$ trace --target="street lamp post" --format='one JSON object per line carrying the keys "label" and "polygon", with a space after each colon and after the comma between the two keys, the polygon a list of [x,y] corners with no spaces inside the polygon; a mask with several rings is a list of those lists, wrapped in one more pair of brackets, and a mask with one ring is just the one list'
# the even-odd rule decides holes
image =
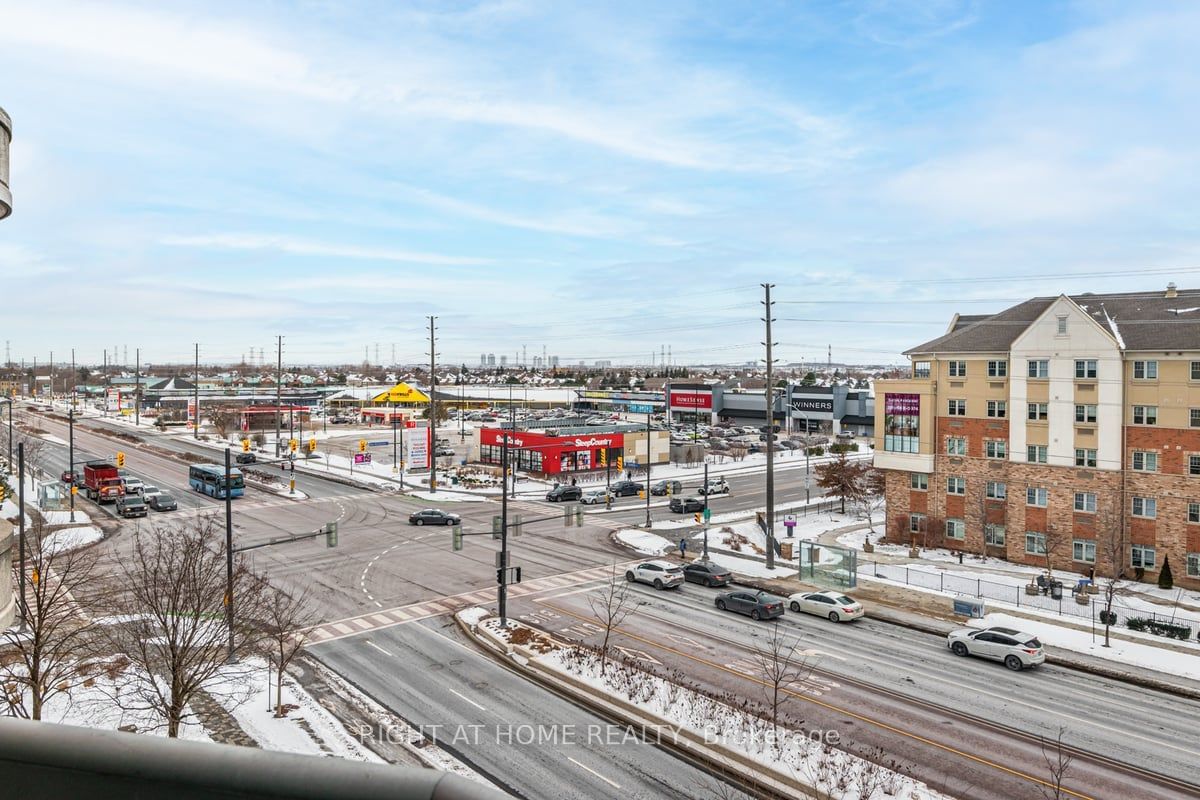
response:
{"label": "street lamp post", "polygon": [[8,452],[6,465],[7,470],[10,475],[14,473],[12,450],[13,448],[13,408],[14,402],[11,397],[7,399],[8,405]]}
{"label": "street lamp post", "polygon": [[25,494],[24,441],[18,444],[18,467],[19,549],[20,614],[21,612],[20,631],[25,632],[27,628],[27,611],[25,587],[26,583],[26,566],[25,529],[26,525],[25,504]]}
{"label": "street lamp post", "polygon": [[804,449],[806,466],[805,477],[806,506],[810,501],[810,485],[811,481],[810,474],[810,466],[809,443],[808,439],[810,428],[810,421],[805,413],[797,411],[803,418],[805,422],[805,433],[803,445]]}
{"label": "street lamp post", "polygon": [[651,413],[647,411],[646,428],[646,486],[645,490],[646,504],[646,515],[645,526],[647,530],[651,529],[652,525],[650,506],[651,466]]}
{"label": "street lamp post", "polygon": [[74,412],[73,404],[69,411],[69,469],[71,477],[71,481],[69,489],[70,495],[70,521],[75,522],[75,485],[76,483],[74,469],[74,438],[73,434]]}

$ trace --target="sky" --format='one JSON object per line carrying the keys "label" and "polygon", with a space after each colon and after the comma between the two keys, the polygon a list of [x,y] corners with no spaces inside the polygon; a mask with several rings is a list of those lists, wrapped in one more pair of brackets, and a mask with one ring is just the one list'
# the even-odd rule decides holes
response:
{"label": "sky", "polygon": [[198,342],[202,363],[235,362],[261,350],[270,365],[280,335],[287,364],[428,361],[428,315],[436,315],[438,361],[477,367],[481,353],[556,355],[565,363],[600,360],[648,364],[669,346],[674,364],[762,362],[764,283],[772,284],[775,354],[782,362],[825,361],[900,364],[902,351],[943,333],[953,313],[994,312],[1030,296],[1200,286],[1200,47],[1200,3],[896,1],[828,2],[564,2],[529,0],[374,2],[0,2],[0,105],[13,117],[12,216],[0,223],[3,337],[14,360],[126,358],[152,363],[191,361]]}

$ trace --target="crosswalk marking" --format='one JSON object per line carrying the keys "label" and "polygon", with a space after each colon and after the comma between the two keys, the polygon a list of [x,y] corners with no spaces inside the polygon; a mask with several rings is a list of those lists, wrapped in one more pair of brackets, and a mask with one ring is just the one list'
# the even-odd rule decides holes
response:
{"label": "crosswalk marking", "polygon": [[[495,597],[492,591],[478,589],[456,595],[421,601],[402,606],[326,623],[311,628],[307,633],[308,643],[314,645],[347,637],[371,630],[376,630],[445,614],[473,605],[489,602]],[[607,579],[611,573],[611,566],[601,566],[540,578],[509,586],[508,597],[519,597],[542,591],[549,591],[566,586]]]}

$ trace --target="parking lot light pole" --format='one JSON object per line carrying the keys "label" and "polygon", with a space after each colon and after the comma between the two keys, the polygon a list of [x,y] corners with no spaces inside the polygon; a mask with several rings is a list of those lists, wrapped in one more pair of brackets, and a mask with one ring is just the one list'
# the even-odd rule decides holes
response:
{"label": "parking lot light pole", "polygon": [[13,457],[12,451],[13,449],[13,411],[14,401],[11,396],[8,400],[8,453],[6,465],[9,475],[14,474]]}
{"label": "parking lot light pole", "polygon": [[805,429],[804,446],[806,466],[805,479],[806,505],[810,502],[810,461],[808,436],[810,428],[810,423],[807,415],[800,412],[805,421]]}

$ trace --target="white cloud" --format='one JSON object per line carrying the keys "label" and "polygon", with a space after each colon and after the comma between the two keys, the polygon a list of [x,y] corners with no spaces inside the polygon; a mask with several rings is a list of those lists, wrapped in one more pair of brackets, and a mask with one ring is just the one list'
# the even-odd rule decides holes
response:
{"label": "white cloud", "polygon": [[241,250],[266,250],[306,256],[324,256],[341,258],[390,261],[425,264],[454,265],[483,265],[492,263],[492,259],[402,250],[389,248],[371,247],[314,241],[287,236],[231,233],[187,236],[166,236],[159,240],[161,244],[170,246]]}

